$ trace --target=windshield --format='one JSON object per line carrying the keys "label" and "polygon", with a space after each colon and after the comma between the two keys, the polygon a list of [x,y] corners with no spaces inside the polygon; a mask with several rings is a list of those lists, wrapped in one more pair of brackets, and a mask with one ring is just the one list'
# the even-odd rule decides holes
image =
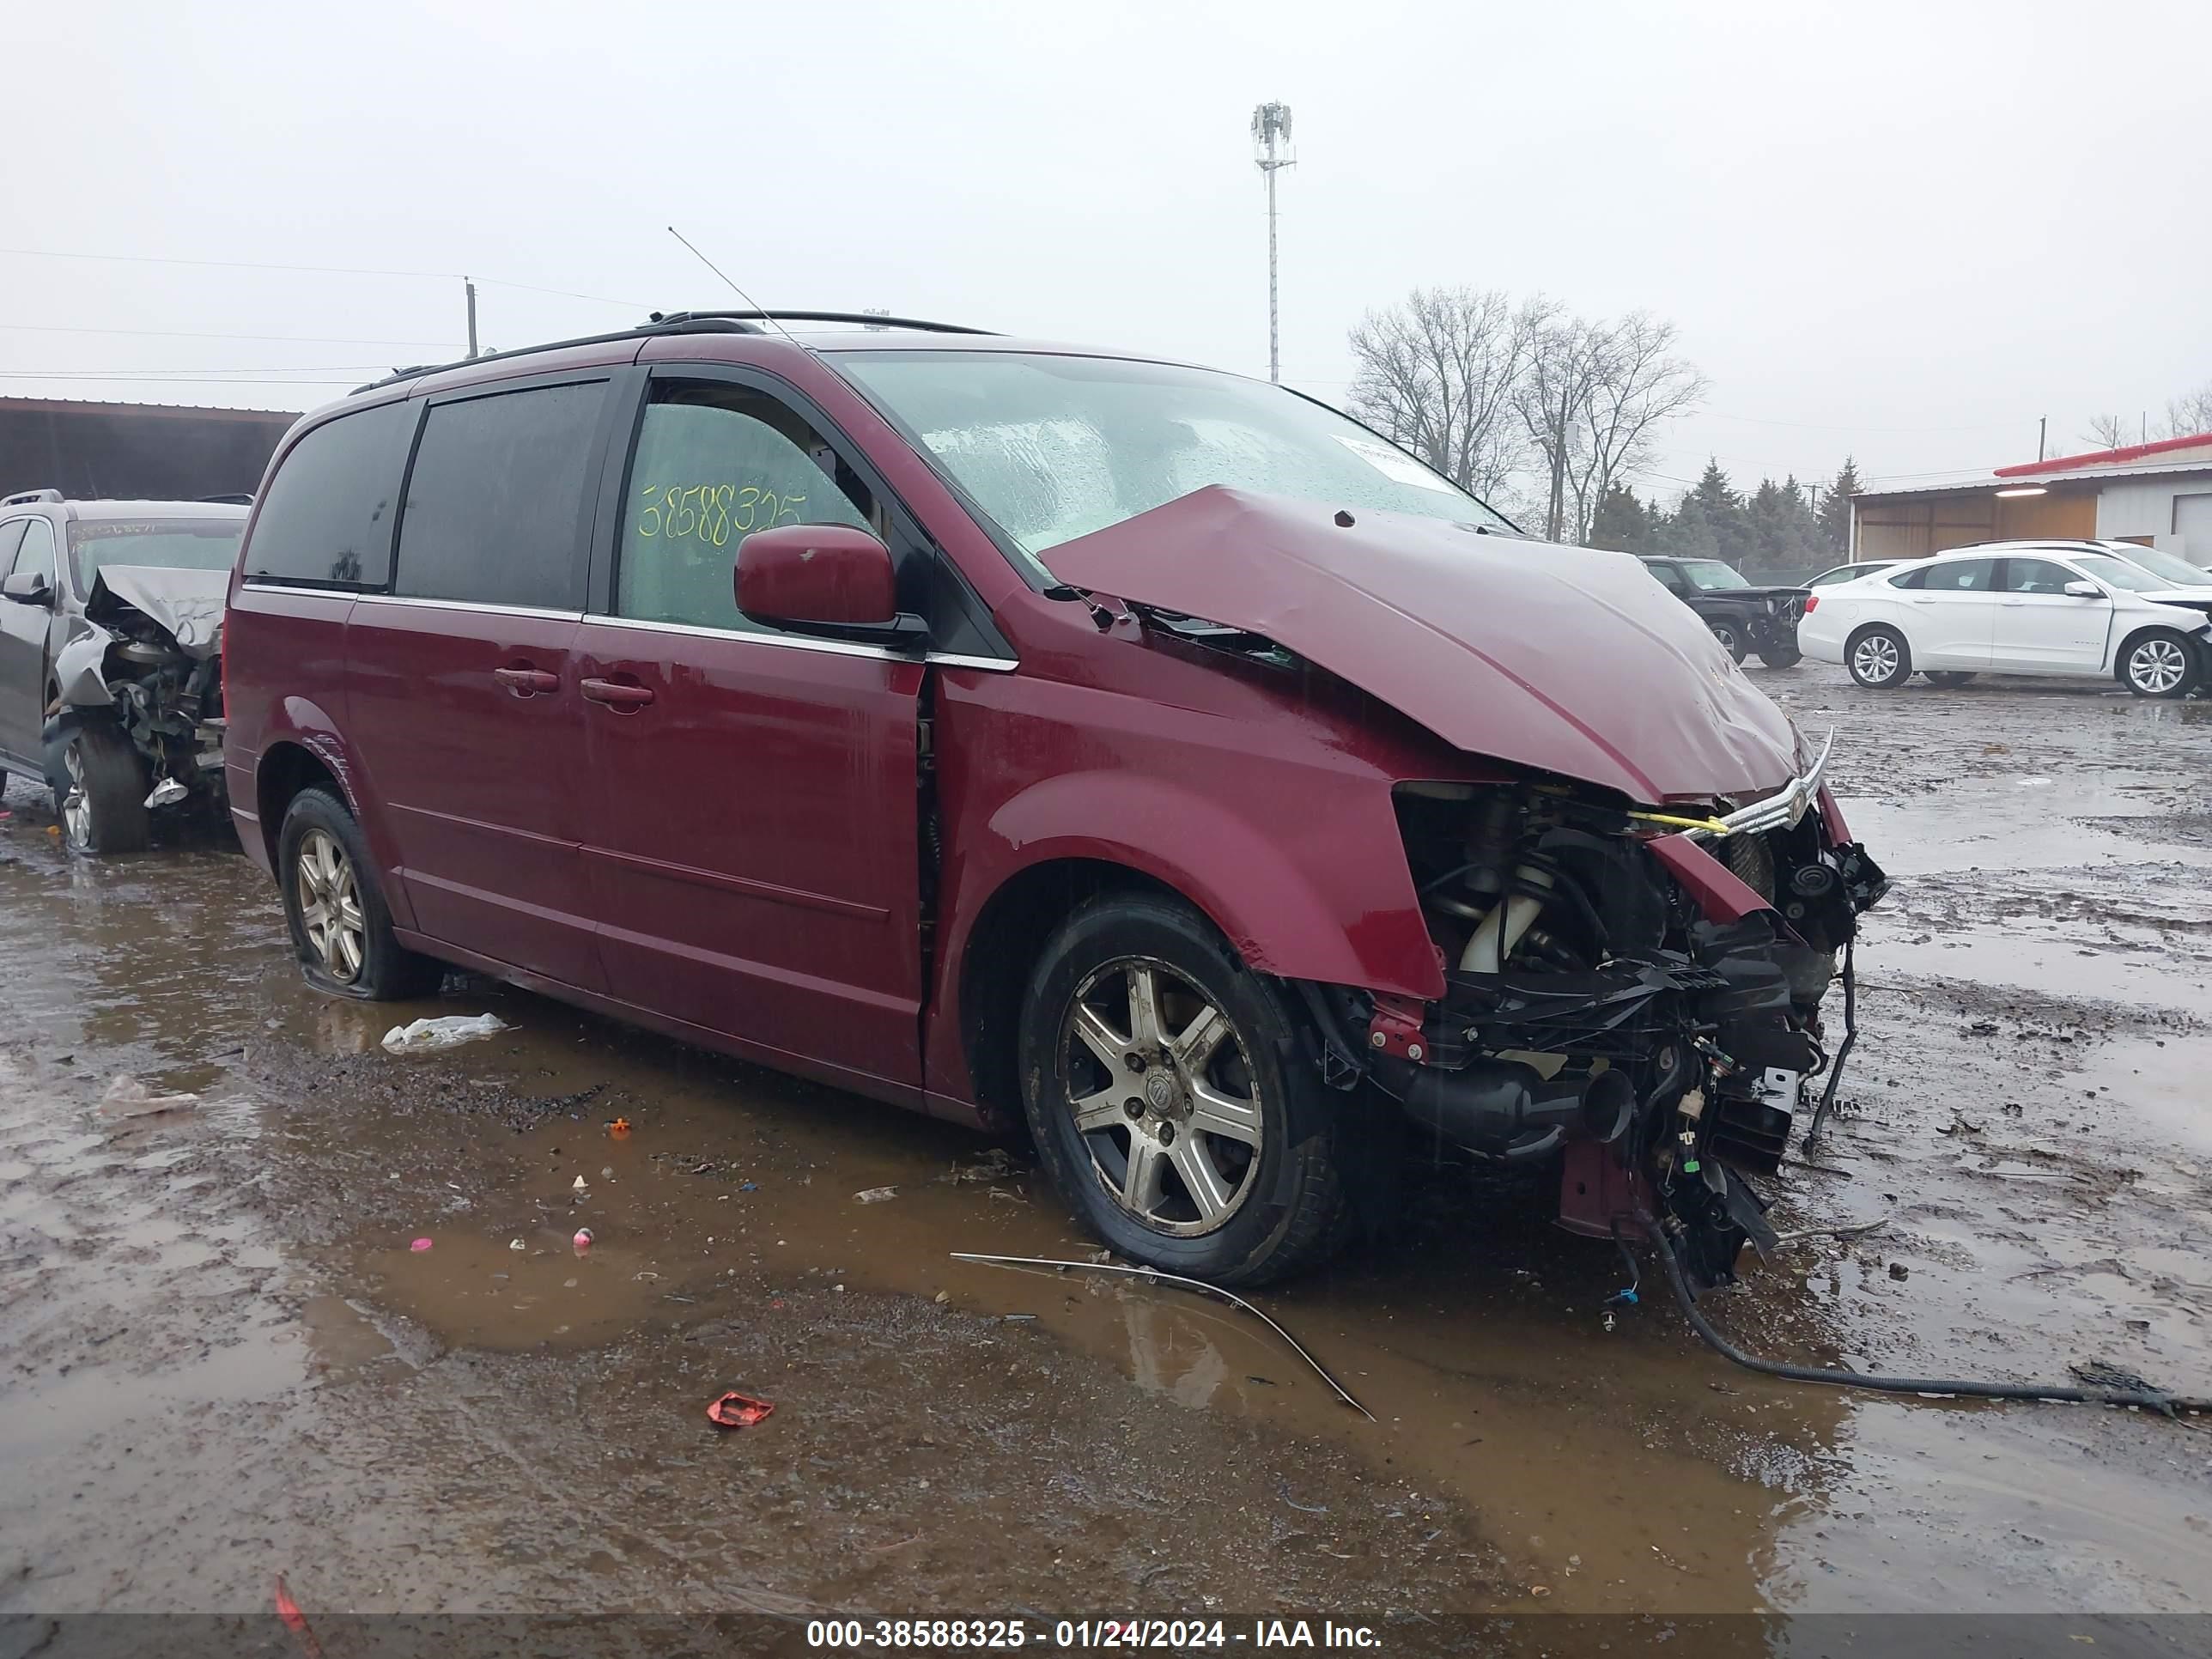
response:
{"label": "windshield", "polygon": [[2162,591],[2172,585],[2169,580],[2152,574],[2130,562],[2104,554],[2084,554],[2074,556],[2072,562],[2083,571],[2111,586],[2137,592]]}
{"label": "windshield", "polygon": [[1752,586],[1746,578],[1733,567],[1717,560],[1687,560],[1681,562],[1680,568],[1692,585],[1702,590],[1735,589]]}
{"label": "windshield", "polygon": [[2113,556],[2137,566],[2160,578],[2167,586],[2212,586],[2212,571],[2197,567],[2174,555],[2151,547],[2130,545],[2124,552],[2115,550]]}
{"label": "windshield", "polygon": [[77,520],[70,526],[69,538],[80,593],[88,593],[100,568],[107,564],[181,569],[228,570],[234,561],[246,520],[242,514],[237,518]]}
{"label": "windshield", "polygon": [[[873,350],[843,353],[837,364],[977,504],[1020,552],[1031,556],[1212,485],[1438,518],[1499,533],[1518,534],[1509,522],[1421,462],[1341,415],[1279,386],[1214,371],[1138,361],[1044,354]],[[1051,574],[1032,556],[1029,562],[1046,581]]]}

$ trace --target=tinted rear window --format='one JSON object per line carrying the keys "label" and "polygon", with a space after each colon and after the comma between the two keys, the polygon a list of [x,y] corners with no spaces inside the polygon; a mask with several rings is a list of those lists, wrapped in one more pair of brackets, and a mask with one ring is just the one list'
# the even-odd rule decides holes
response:
{"label": "tinted rear window", "polygon": [[264,494],[245,555],[246,576],[292,585],[368,588],[381,586],[389,577],[392,518],[406,438],[417,408],[403,401],[341,416],[307,433],[284,458]]}
{"label": "tinted rear window", "polygon": [[605,385],[604,381],[526,389],[438,404],[430,410],[417,447],[402,520],[395,592],[408,596],[554,610],[581,610],[586,530],[582,522]]}

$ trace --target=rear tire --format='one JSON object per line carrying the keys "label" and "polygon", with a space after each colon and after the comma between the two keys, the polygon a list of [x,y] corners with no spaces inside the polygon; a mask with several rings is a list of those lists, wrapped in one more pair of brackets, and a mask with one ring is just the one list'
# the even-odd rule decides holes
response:
{"label": "rear tire", "polygon": [[47,772],[64,844],[73,852],[91,856],[142,852],[150,844],[150,817],[143,800],[150,787],[143,763],[124,733],[108,718],[91,716],[70,720],[58,729],[48,744]]}
{"label": "rear tire", "polygon": [[1710,631],[1735,662],[1741,665],[1748,653],[1742,630],[1734,623],[1720,621],[1709,623]]}
{"label": "rear tire", "polygon": [[1891,627],[1878,625],[1862,629],[1846,643],[1845,659],[1849,672],[1856,683],[1870,689],[1894,689],[1904,685],[1913,672],[1909,645],[1902,635]]}
{"label": "rear tire", "polygon": [[2122,653],[2118,666],[2120,681],[2136,696],[2160,701],[2185,697],[2196,684],[2202,672],[2194,644],[2187,636],[2172,629],[2153,629],[2128,641]]}
{"label": "rear tire", "polygon": [[1925,671],[1925,677],[1931,684],[1946,689],[1955,689],[1972,682],[1976,677],[1976,671]]}
{"label": "rear tire", "polygon": [[444,965],[398,945],[364,836],[342,799],[320,787],[305,789],[294,798],[283,817],[278,842],[276,868],[288,927],[309,982],[334,994],[369,1000],[402,1000],[434,995],[444,977]]}
{"label": "rear tire", "polygon": [[1251,1285],[1282,1276],[1334,1252],[1352,1230],[1339,1138],[1349,1133],[1341,1097],[1322,1084],[1303,1023],[1276,982],[1248,971],[1205,918],[1178,902],[1149,895],[1106,894],[1078,908],[1047,942],[1024,1001],[1018,1040],[1024,1111],[1046,1170],[1086,1227],[1120,1255],[1165,1271],[1224,1285]]}

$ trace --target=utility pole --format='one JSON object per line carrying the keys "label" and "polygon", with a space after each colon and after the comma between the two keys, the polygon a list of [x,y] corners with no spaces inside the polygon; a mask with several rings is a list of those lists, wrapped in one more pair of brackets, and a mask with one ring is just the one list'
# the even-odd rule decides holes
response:
{"label": "utility pole", "polygon": [[1280,153],[1291,135],[1291,111],[1281,102],[1267,102],[1255,107],[1251,122],[1255,162],[1265,177],[1267,204],[1268,256],[1269,362],[1271,381],[1280,381],[1278,286],[1277,173],[1283,168],[1295,164],[1295,158]]}
{"label": "utility pole", "polygon": [[468,357],[473,359],[479,356],[477,334],[477,292],[472,280],[464,277],[466,309]]}

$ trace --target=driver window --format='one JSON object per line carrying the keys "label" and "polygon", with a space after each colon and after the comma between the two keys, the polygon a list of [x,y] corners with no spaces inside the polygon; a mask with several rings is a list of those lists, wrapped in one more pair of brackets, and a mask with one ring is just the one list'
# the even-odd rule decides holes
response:
{"label": "driver window", "polygon": [[2063,595],[2067,583],[2081,579],[2066,568],[2047,561],[2014,558],[2007,561],[2003,592],[2025,594]]}
{"label": "driver window", "polygon": [[21,548],[9,574],[14,575],[34,574],[40,576],[50,588],[57,584],[57,557],[51,526],[43,519],[33,519],[27,522]]}
{"label": "driver window", "polygon": [[737,548],[747,532],[780,524],[838,523],[868,529],[889,542],[888,525],[864,483],[810,424],[775,398],[750,388],[718,383],[658,383],[641,422],[630,467],[616,582],[616,613],[622,617],[750,632],[764,631],[738,611],[732,589]]}
{"label": "driver window", "polygon": [[1686,592],[1686,583],[1674,567],[1665,565],[1653,565],[1647,567],[1663,586],[1678,596]]}

